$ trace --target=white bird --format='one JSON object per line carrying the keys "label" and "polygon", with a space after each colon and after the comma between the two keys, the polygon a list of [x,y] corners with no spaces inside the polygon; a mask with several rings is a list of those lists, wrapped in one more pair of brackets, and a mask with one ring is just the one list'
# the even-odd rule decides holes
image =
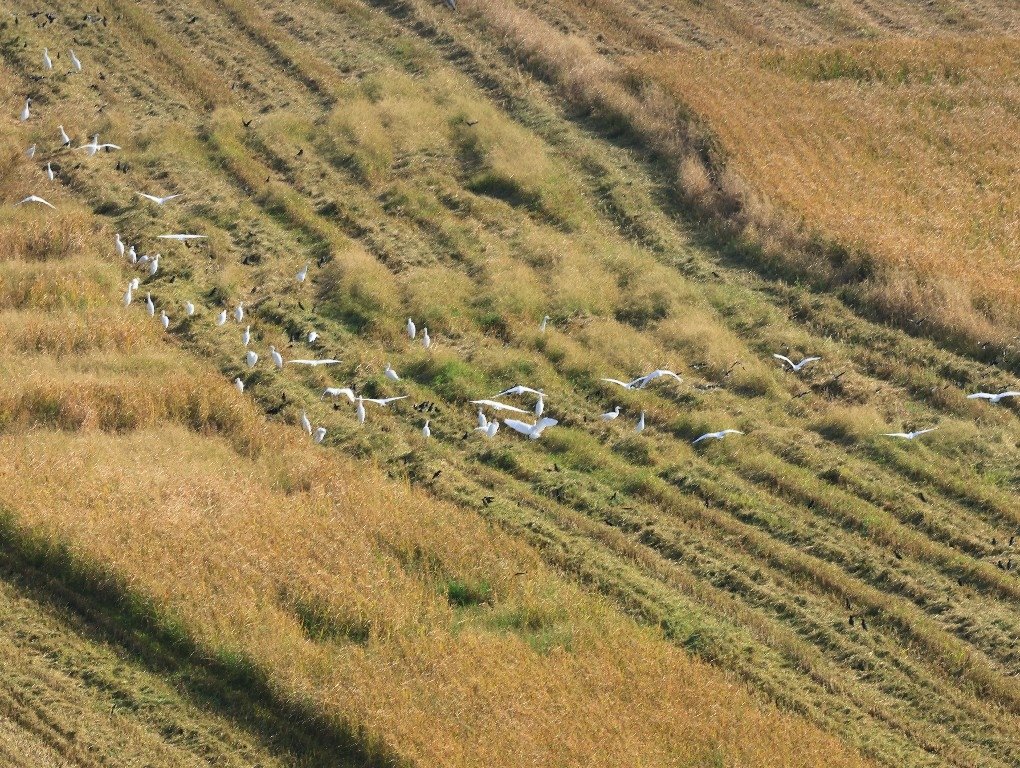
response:
{"label": "white bird", "polygon": [[657,369],[642,377],[637,387],[642,389],[646,387],[655,380],[662,377],[669,377],[673,378],[678,382],[682,381],[681,377],[673,371],[665,369]]}
{"label": "white bird", "polygon": [[136,263],[138,259],[137,253],[134,245],[132,245],[129,250],[128,257],[132,264]]}
{"label": "white bird", "polygon": [[190,317],[195,314],[195,305],[189,301],[185,301],[185,310],[186,316]]}
{"label": "white bird", "polygon": [[319,334],[313,330],[308,333],[307,340],[307,344],[312,344],[319,338]]}
{"label": "white bird", "polygon": [[270,349],[270,354],[273,361],[277,369],[283,369],[284,361],[281,354],[271,344]]}
{"label": "white bird", "polygon": [[411,318],[408,318],[406,328],[409,338],[413,340],[416,336],[416,328],[415,324]]}
{"label": "white bird", "polygon": [[155,315],[155,309],[154,304],[151,298],[151,293],[147,293],[146,300],[146,309],[149,316],[151,317]]}
{"label": "white bird", "polygon": [[426,326],[423,330],[422,344],[426,349],[430,348],[431,344],[431,339],[429,335],[427,327]]}
{"label": "white bird", "polygon": [[722,431],[707,433],[701,436],[692,441],[692,444],[696,444],[708,439],[715,439],[720,440],[724,438],[729,434],[739,434],[743,435],[744,433],[738,430],[732,429],[726,429]]}
{"label": "white bird", "polygon": [[50,162],[48,162],[46,168],[48,180],[53,181],[55,178],[55,173],[53,170]]}
{"label": "white bird", "polygon": [[133,287],[130,282],[127,289],[123,297],[123,304],[126,308],[128,306],[132,303],[133,297]]}
{"label": "white bird", "polygon": [[493,400],[484,399],[480,400],[469,401],[473,404],[488,407],[498,411],[506,411],[523,414],[528,414],[529,411],[513,406],[505,404]]}
{"label": "white bird", "polygon": [[618,385],[627,390],[631,390],[639,388],[645,377],[640,377],[629,382],[625,382],[610,378],[601,378],[602,381]]}
{"label": "white bird", "polygon": [[478,428],[483,429],[487,428],[488,424],[488,420],[482,408],[479,408],[477,414]]}
{"label": "white bird", "polygon": [[227,321],[227,309],[223,309],[216,317],[215,322],[217,326],[223,326]]}
{"label": "white bird", "polygon": [[430,438],[431,435],[430,423],[428,419],[422,429],[422,433],[425,438]]}
{"label": "white bird", "polygon": [[385,398],[366,398],[359,396],[357,400],[376,404],[381,406],[385,406],[392,402],[398,401],[409,397],[407,394],[402,396],[396,396]]}
{"label": "white bird", "polygon": [[544,393],[539,393],[534,409],[534,411],[536,418],[541,416],[544,411]]}
{"label": "white bird", "polygon": [[20,121],[24,122],[30,118],[31,114],[30,107],[31,107],[32,99],[27,97],[25,104],[21,113],[20,114]]}
{"label": "white bird", "polygon": [[158,206],[162,206],[166,203],[183,195],[179,193],[161,197],[139,192],[135,193],[153,202]]}
{"label": "white bird", "polygon": [[256,364],[258,360],[258,354],[252,350],[248,350],[246,354],[246,362],[249,368],[253,368]]}
{"label": "white bird", "polygon": [[108,143],[99,144],[99,135],[95,134],[91,142],[80,146],[78,149],[85,149],[87,153],[90,157],[95,155],[100,149],[122,149],[119,145]]}
{"label": "white bird", "polygon": [[400,377],[395,370],[391,367],[390,363],[387,363],[384,372],[385,377],[393,381],[399,381]]}
{"label": "white bird", "polygon": [[130,281],[130,285],[133,290],[138,290],[140,283],[140,279],[136,277]]}
{"label": "white bird", "polygon": [[308,419],[306,411],[302,409],[301,418],[301,423],[302,427],[307,434],[312,434],[312,426],[310,420]]}
{"label": "white bird", "polygon": [[617,405],[614,410],[601,414],[601,419],[604,421],[612,421],[616,419],[620,414],[621,406]]}
{"label": "white bird", "polygon": [[124,256],[125,252],[125,246],[120,234],[121,233],[116,233],[115,238],[115,244],[116,250],[119,256]]}
{"label": "white bird", "polygon": [[513,419],[505,419],[504,424],[518,432],[526,435],[531,439],[538,439],[546,428],[557,425],[558,420],[546,417],[538,420],[535,424],[531,424]]}
{"label": "white bird", "polygon": [[305,365],[313,367],[336,364],[340,363],[341,361],[337,359],[333,359],[293,359],[286,362],[292,365]]}
{"label": "white bird", "polygon": [[937,426],[932,428],[906,433],[883,433],[883,436],[887,436],[901,439],[912,440],[922,435],[936,430]]}
{"label": "white bird", "polygon": [[321,444],[326,436],[327,431],[325,427],[320,427],[315,430],[313,437],[314,444]]}
{"label": "white bird", "polygon": [[645,428],[645,411],[641,411],[639,419],[636,426],[636,432],[641,433]]}
{"label": "white bird", "polygon": [[73,49],[69,49],[69,53],[71,61],[73,67],[76,72],[82,72],[82,63],[74,53]]}
{"label": "white bird", "polygon": [[172,234],[165,234],[157,236],[158,239],[164,239],[182,242],[191,240],[202,239],[207,239],[208,236],[196,234],[182,233],[176,233]]}
{"label": "white bird", "polygon": [[968,395],[966,399],[985,399],[992,403],[998,403],[1005,398],[1020,397],[1020,392],[1016,391],[1006,391],[998,394],[987,393],[985,392],[980,392]]}
{"label": "white bird", "polygon": [[233,314],[235,321],[239,323],[243,321],[244,315],[243,303],[239,303],[235,309]]}
{"label": "white bird", "polygon": [[477,427],[473,431],[481,431],[488,439],[494,437],[499,428],[499,424],[498,420],[494,419],[492,421]]}
{"label": "white bird", "polygon": [[60,133],[60,138],[62,147],[68,147],[71,145],[72,141],[66,132],[63,125],[58,126]]}
{"label": "white bird", "polygon": [[155,276],[159,268],[160,254],[156,254],[151,260],[149,264],[148,273],[150,277]]}
{"label": "white bird", "polygon": [[36,153],[36,144],[32,144],[26,151],[26,155],[29,159],[33,159]]}
{"label": "white bird", "polygon": [[353,390],[347,387],[342,388],[334,387],[326,387],[321,398],[329,397],[346,396],[352,404],[356,402],[356,396]]}
{"label": "white bird", "polygon": [[243,394],[245,385],[241,378],[237,377],[233,382],[238,392]]}
{"label": "white bird", "polygon": [[250,328],[249,324],[242,333],[242,341],[244,346],[246,347],[249,345],[251,337]]}
{"label": "white bird", "polygon": [[307,262],[304,266],[296,275],[296,279],[299,284],[304,282],[306,279],[309,267],[310,267],[310,262]]}
{"label": "white bird", "polygon": [[52,70],[53,66],[52,61],[48,53],[48,48],[44,47],[43,54],[43,65],[46,70]]}
{"label": "white bird", "polygon": [[544,396],[544,392],[522,385],[516,385],[497,394],[495,397],[498,397],[510,395],[531,394],[542,396]]}
{"label": "white bird", "polygon": [[366,409],[365,409],[363,400],[360,396],[357,398],[356,409],[356,414],[359,424],[363,424],[366,418]]}
{"label": "white bird", "polygon": [[17,203],[12,207],[17,207],[26,203],[37,203],[45,205],[55,210],[56,210],[56,206],[53,205],[39,196],[32,194]]}
{"label": "white bird", "polygon": [[773,354],[773,357],[788,364],[794,372],[798,372],[808,364],[815,361],[821,360],[821,357],[816,356],[803,358],[799,363],[795,363],[789,358],[783,355],[777,354]]}
{"label": "white bird", "polygon": [[164,329],[167,330],[170,324],[170,320],[165,311],[166,310],[161,310],[160,321]]}
{"label": "white bird", "polygon": [[543,333],[546,331],[548,322],[551,318],[547,315],[545,315],[542,320],[540,326],[540,332]]}

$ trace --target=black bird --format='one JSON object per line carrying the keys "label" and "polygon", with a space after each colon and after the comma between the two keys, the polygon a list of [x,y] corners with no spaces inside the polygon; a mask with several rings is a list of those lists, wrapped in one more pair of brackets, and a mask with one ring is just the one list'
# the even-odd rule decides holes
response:
{"label": "black bird", "polygon": [[100,80],[104,80],[106,79],[104,74],[101,71],[98,76]]}
{"label": "black bird", "polygon": [[268,175],[265,180],[266,184],[267,183],[270,181],[270,177]]}
{"label": "black bird", "polygon": [[845,607],[849,610],[853,607],[849,598],[845,598]]}
{"label": "black bird", "polygon": [[304,149],[302,148],[297,152],[296,157],[299,157],[303,155]]}
{"label": "black bird", "polygon": [[250,119],[246,121],[242,119],[242,123],[245,128],[246,128],[250,126],[253,120],[251,119]]}
{"label": "black bird", "polygon": [[436,471],[435,471],[432,477],[433,480],[437,479],[442,473],[442,470],[438,470]]}
{"label": "black bird", "polygon": [[894,549],[893,552],[894,555],[897,560],[902,560],[903,558],[900,552],[896,549]]}
{"label": "black bird", "polygon": [[1009,544],[1010,547],[1014,546],[1015,540],[1015,535],[1011,536],[1010,535]]}
{"label": "black bird", "polygon": [[853,627],[854,625],[854,616],[851,614],[848,619],[849,626]]}
{"label": "black bird", "polygon": [[526,571],[522,571],[518,572],[515,572],[514,575],[516,577],[526,575]]}
{"label": "black bird", "polygon": [[198,16],[196,15],[190,18],[187,23],[189,24],[193,24],[194,23],[198,20]]}
{"label": "black bird", "polygon": [[487,496],[482,498],[483,505],[487,507],[490,504],[494,501],[494,497],[490,496]]}
{"label": "black bird", "polygon": [[994,537],[992,537],[991,542],[992,545],[995,546],[997,545],[997,539]]}
{"label": "black bird", "polygon": [[958,577],[957,581],[959,586],[964,586],[964,583],[962,578],[960,577]]}
{"label": "black bird", "polygon": [[861,616],[860,619],[861,627],[863,630],[867,630],[867,625],[864,616]]}

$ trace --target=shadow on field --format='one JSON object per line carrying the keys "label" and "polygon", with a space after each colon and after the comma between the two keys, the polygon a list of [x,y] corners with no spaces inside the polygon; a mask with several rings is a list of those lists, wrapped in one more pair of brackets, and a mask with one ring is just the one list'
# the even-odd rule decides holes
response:
{"label": "shadow on field", "polygon": [[18,525],[11,514],[0,509],[0,579],[13,585],[25,596],[56,611],[73,629],[92,640],[119,648],[152,673],[164,678],[198,707],[231,719],[237,726],[252,735],[267,751],[281,758],[283,762],[304,768],[394,768],[402,764],[381,744],[355,726],[330,720],[309,706],[283,700],[252,661],[243,655],[213,654],[196,643],[183,627],[160,615],[154,604],[127,589],[112,573],[74,557],[65,546]]}

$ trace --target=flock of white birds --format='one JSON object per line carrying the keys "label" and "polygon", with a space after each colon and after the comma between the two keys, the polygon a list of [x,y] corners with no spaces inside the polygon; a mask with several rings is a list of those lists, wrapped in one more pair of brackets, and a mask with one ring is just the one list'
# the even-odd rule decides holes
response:
{"label": "flock of white birds", "polygon": [[[499,419],[487,416],[487,411],[534,417],[534,422],[503,416],[503,425],[533,440],[540,438],[544,431],[559,424],[558,420],[545,415],[545,392],[523,385],[516,385],[489,398],[469,401],[478,408],[476,430],[488,439],[495,438],[500,426]],[[352,387],[326,387],[321,398],[345,398],[354,406],[358,422],[363,425],[367,417],[366,403],[382,407],[409,397],[405,395],[381,398],[368,398],[356,393]],[[155,277],[160,267],[161,254],[139,254],[135,245],[128,245],[117,232],[114,243],[116,253],[151,278]],[[682,380],[675,371],[658,369],[630,380],[603,378],[603,382],[616,385],[625,390],[643,390],[659,379]],[[285,360],[276,348],[270,344],[268,356],[276,370],[283,370],[285,365],[326,366],[342,362],[334,358]],[[258,365],[261,356],[249,346],[253,342],[250,323],[241,331],[240,340],[246,368],[253,369]],[[246,319],[246,311],[239,301],[232,311],[224,308],[213,317],[216,326],[226,326],[230,317],[239,326]],[[121,150],[120,145],[99,142],[99,134],[94,134],[91,140],[75,148],[92,157],[101,151]],[[412,319],[408,317],[405,329],[410,342],[418,341],[428,350],[433,342],[426,327],[420,333]],[[798,362],[778,353],[772,356],[794,373],[799,373],[809,365],[822,359],[817,356],[805,357]],[[326,427],[313,427],[305,411],[301,412],[301,426],[317,445],[322,443],[327,435]],[[1020,396],[1020,391],[1007,391],[995,394],[979,392],[968,395],[968,399],[983,399],[993,403]],[[745,433],[729,428],[703,434],[693,440],[693,445]],[[183,193],[160,196],[138,191],[137,195],[160,208],[174,200],[183,197]],[[192,233],[157,234],[156,239],[179,242],[200,241],[208,236]],[[141,278],[135,277],[129,281],[123,297],[123,306],[131,306],[141,285]],[[936,430],[936,427],[908,432],[882,433],[885,437],[912,440]],[[528,409],[505,403],[497,398],[532,396],[536,403]],[[38,204],[55,210],[56,206],[37,194],[31,194],[13,205]],[[71,149],[73,142],[62,125],[57,125],[60,149]],[[27,97],[19,116],[21,123],[32,119],[32,97]],[[621,414],[621,405],[600,415],[605,423],[615,422]],[[311,262],[307,262],[294,276],[299,286],[307,280]],[[388,362],[382,374],[391,382],[402,381],[399,375]],[[84,66],[73,50],[68,50],[73,72],[80,73]],[[150,293],[146,293],[145,308],[149,317],[156,317],[156,307]],[[165,331],[170,329],[171,319],[164,307],[159,312],[158,319]],[[43,48],[42,65],[46,71],[54,69],[48,48]],[[186,301],[183,307],[184,316],[193,317],[197,311],[195,303]],[[636,423],[635,432],[641,433],[646,427],[645,413],[642,409]],[[547,315],[540,320],[539,331],[544,334],[553,318]],[[246,382],[237,376],[233,382],[238,392],[244,394]],[[428,419],[420,431],[426,439],[432,437],[431,425]],[[306,341],[310,346],[320,338],[314,329],[307,334]],[[52,182],[56,178],[51,163],[47,161],[46,176]],[[35,157],[36,147],[35,143],[25,151],[29,160]]]}

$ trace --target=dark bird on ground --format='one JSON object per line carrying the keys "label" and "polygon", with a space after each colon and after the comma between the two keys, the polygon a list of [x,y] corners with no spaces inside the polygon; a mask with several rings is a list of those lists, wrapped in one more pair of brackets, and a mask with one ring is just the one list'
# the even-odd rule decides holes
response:
{"label": "dark bird on ground", "polygon": [[250,119],[246,121],[242,119],[242,123],[245,128],[249,127],[253,121],[253,119]]}
{"label": "dark bird on ground", "polygon": [[490,496],[487,496],[482,498],[483,505],[487,507],[490,504],[494,501],[494,497]]}
{"label": "dark bird on ground", "polygon": [[442,474],[442,470],[436,470],[432,476],[433,481],[434,480],[436,479]]}

